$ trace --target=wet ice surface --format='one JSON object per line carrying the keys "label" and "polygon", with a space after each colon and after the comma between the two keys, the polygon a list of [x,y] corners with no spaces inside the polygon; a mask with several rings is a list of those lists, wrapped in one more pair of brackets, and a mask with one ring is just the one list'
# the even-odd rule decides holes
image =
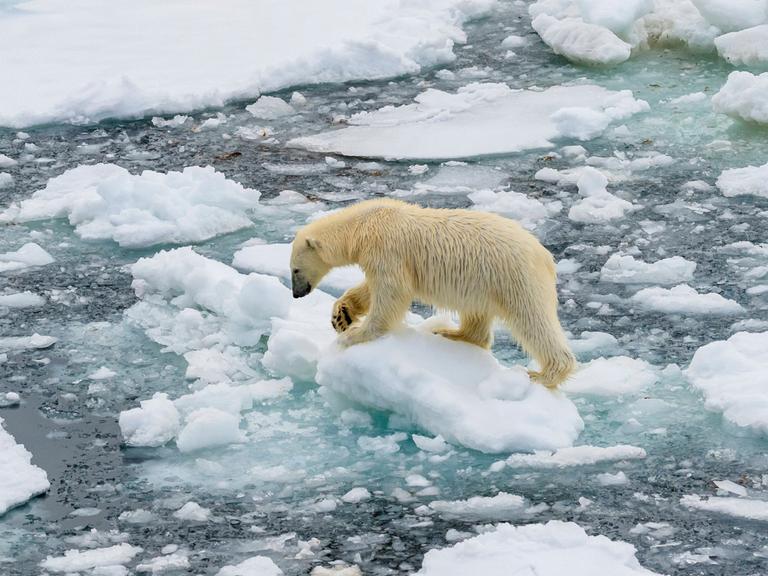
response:
{"label": "wet ice surface", "polygon": [[[212,573],[256,555],[270,556],[286,574],[307,574],[312,566],[339,560],[360,565],[366,574],[405,574],[419,570],[424,552],[447,545],[448,530],[474,533],[473,526],[487,522],[473,515],[443,517],[419,506],[505,492],[523,497],[531,506],[502,518],[518,524],[556,520],[575,521],[590,533],[633,543],[642,566],[663,574],[757,574],[766,571],[768,544],[764,523],[681,504],[683,496],[727,496],[712,481],[730,480],[746,487],[753,498],[765,498],[768,480],[765,437],[738,427],[705,408],[704,399],[671,363],[685,369],[700,346],[732,336],[735,324],[764,330],[768,321],[768,293],[753,289],[768,282],[766,251],[735,242],[762,243],[768,235],[768,201],[756,195],[724,196],[714,185],[723,169],[764,165],[766,131],[712,112],[709,97],[723,85],[731,68],[719,59],[672,50],[643,53],[612,70],[576,68],[553,54],[532,32],[523,7],[503,4],[493,16],[467,26],[468,42],[446,73],[435,70],[393,80],[300,89],[307,101],[295,114],[271,119],[256,118],[244,109],[252,100],[196,114],[177,128],[149,121],[107,122],[91,127],[51,126],[0,133],[0,152],[19,162],[0,169],[13,177],[0,191],[0,205],[27,199],[55,176],[82,163],[111,162],[136,173],[209,165],[268,200],[287,189],[301,191],[319,208],[331,209],[361,198],[396,193],[430,206],[470,207],[467,195],[479,188],[508,188],[548,204],[562,201],[563,209],[536,223],[535,231],[557,259],[570,261],[560,274],[561,318],[570,333],[605,332],[616,338],[576,346],[581,361],[618,354],[646,361],[658,371],[657,381],[615,396],[584,392],[571,394],[586,425],[577,443],[604,446],[627,444],[643,448],[647,457],[560,468],[503,463],[509,454],[487,455],[454,446],[438,453],[420,450],[409,435],[416,431],[378,412],[342,412],[326,403],[315,383],[297,380],[291,392],[245,411],[249,442],[185,455],[171,445],[159,448],[122,448],[117,415],[162,390],[174,399],[189,392],[185,360],[152,341],[124,312],[137,302],[127,266],[155,249],[122,249],[112,240],[84,241],[64,219],[2,226],[0,252],[11,252],[32,241],[53,256],[53,263],[0,273],[4,293],[32,292],[46,298],[44,306],[0,309],[1,336],[47,335],[59,339],[52,348],[9,352],[0,367],[0,393],[19,392],[22,405],[0,409],[6,428],[31,452],[52,483],[49,494],[0,517],[0,571],[9,575],[39,573],[38,563],[67,550],[117,546],[124,542],[143,548],[131,566],[165,554],[187,556],[189,567],[169,568],[165,573]],[[323,132],[351,113],[407,103],[430,86],[451,92],[471,81],[505,82],[513,88],[546,87],[582,78],[611,90],[629,89],[652,108],[591,141],[561,140],[554,149],[474,160],[463,167],[404,163],[324,156],[282,146],[291,138]],[[626,284],[601,279],[601,270],[612,254],[630,255],[644,263],[680,255],[698,265],[686,283],[700,293],[714,293],[739,303],[745,311],[734,315],[664,313],[637,307],[628,299],[640,289],[662,283]],[[559,185],[533,176],[544,167],[564,172],[589,163],[608,174],[608,191],[638,208],[604,224],[582,224],[567,217],[570,207],[581,199],[574,180]],[[270,243],[287,242],[309,213],[298,209],[276,216],[253,214],[254,226],[198,245],[197,252],[228,264],[242,243],[257,237]],[[494,354],[507,364],[523,358],[503,330],[497,333]],[[190,500],[210,511],[206,522],[176,512]],[[266,338],[244,348],[255,372],[266,347]],[[509,56],[500,43],[512,33],[527,41]],[[371,498],[342,497],[355,487],[368,489]],[[637,162],[660,154],[674,158],[672,163]]]}

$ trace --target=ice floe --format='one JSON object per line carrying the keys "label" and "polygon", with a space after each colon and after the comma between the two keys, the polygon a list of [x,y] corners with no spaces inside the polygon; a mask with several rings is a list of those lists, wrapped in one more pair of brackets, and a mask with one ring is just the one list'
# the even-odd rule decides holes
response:
{"label": "ice floe", "polygon": [[686,284],[681,284],[669,289],[658,287],[644,288],[630,298],[630,302],[646,310],[654,311],[671,314],[706,314],[733,315],[743,313],[744,309],[738,302],[726,298],[716,293],[699,293],[692,287]]}
{"label": "ice floe", "polygon": [[619,445],[603,447],[583,445],[578,446],[562,448],[552,452],[548,451],[537,451],[532,454],[513,454],[506,459],[506,465],[512,467],[523,467],[544,469],[557,468],[564,468],[574,466],[594,465],[599,463],[635,459],[642,459],[646,457],[646,451],[642,448],[629,445]]}
{"label": "ice floe", "polygon": [[[55,557],[48,556],[40,565],[44,570],[51,572],[75,573],[87,570],[102,569],[102,574],[111,574],[107,569],[122,566],[130,562],[137,554],[141,552],[142,548],[125,543],[121,543],[114,546],[81,551],[76,549],[66,551],[63,556]],[[117,572],[113,570],[112,574],[125,574],[125,571]]]}
{"label": "ice floe", "polygon": [[737,518],[741,518],[753,520],[768,521],[768,501],[745,498],[729,497],[721,497],[711,496],[705,499],[697,495],[684,495],[680,501],[682,505],[688,508],[708,512],[713,512]]}
{"label": "ice floe", "polygon": [[692,280],[697,264],[680,256],[666,258],[650,263],[635,259],[632,255],[613,254],[603,266],[600,272],[600,281],[627,284],[655,284],[666,285],[677,284]]}
{"label": "ice floe", "polygon": [[29,242],[23,245],[22,247],[15,251],[0,253],[0,273],[22,270],[30,267],[43,266],[53,263],[55,261],[53,257],[41,247],[38,244]]}
{"label": "ice floe", "polygon": [[653,572],[642,567],[635,556],[635,547],[628,543],[610,540],[604,536],[590,536],[579,525],[569,522],[551,521],[544,524],[533,524],[522,526],[500,524],[496,529],[460,542],[448,548],[431,550],[425,554],[421,570],[414,576],[465,576],[470,573],[486,576],[505,576],[511,574],[535,574],[547,576],[566,573],[570,576],[591,576],[598,574],[617,576],[659,576]]}
{"label": "ice floe", "polygon": [[[381,78],[419,72],[421,68],[452,61],[454,44],[466,41],[461,27],[467,19],[482,14],[493,5],[492,0],[426,0],[412,4],[389,0],[366,6],[345,0],[331,0],[322,4],[268,0],[223,0],[214,9],[206,5],[164,4],[143,0],[107,9],[96,0],[64,5],[54,0],[39,0],[32,7],[19,7],[11,17],[0,19],[0,53],[14,52],[15,58],[3,67],[4,84],[15,87],[0,94],[0,125],[18,127],[54,121],[95,122],[108,117],[130,117],[186,111],[221,105],[226,101],[277,90],[293,85]],[[101,30],[86,43],[81,42],[82,31]],[[173,22],[173,41],[168,42],[169,22]],[[35,50],[15,50],[18,45],[35,46]],[[200,51],[200,38],[206,38],[206,50]],[[254,22],[258,22],[259,33],[254,33]]]}
{"label": "ice floe", "polygon": [[714,40],[719,55],[735,66],[751,66],[765,68],[768,64],[768,24],[762,24],[720,36]]}
{"label": "ice floe", "polygon": [[112,239],[122,246],[135,248],[164,243],[178,244],[200,242],[213,237],[251,226],[248,211],[258,208],[260,193],[242,186],[209,167],[187,167],[181,172],[159,173],[148,169],[137,176],[114,164],[82,165],[48,181],[45,188],[36,192],[29,198],[7,209],[2,217],[18,222],[67,217],[79,236],[87,240]]}
{"label": "ice floe", "polygon": [[580,366],[578,370],[564,385],[563,389],[570,393],[599,395],[604,396],[618,395],[635,393],[646,388],[659,380],[659,375],[650,364],[642,360],[623,356],[617,356],[608,358],[598,358]]}
{"label": "ice floe", "polygon": [[572,205],[568,213],[568,218],[574,221],[587,224],[600,224],[623,218],[628,213],[641,208],[630,202],[616,196],[607,191],[608,179],[603,173],[592,167],[587,166],[580,172],[576,183],[579,193],[583,198]]}
{"label": "ice floe", "polygon": [[475,496],[465,500],[457,500],[453,501],[437,500],[430,503],[429,507],[440,515],[446,518],[459,518],[463,520],[476,522],[483,521],[503,521],[520,517],[529,505],[524,497],[500,491],[497,495],[490,497]]}
{"label": "ice floe", "polygon": [[514,191],[504,191],[480,190],[467,195],[473,203],[473,208],[478,210],[498,213],[510,218],[517,220],[525,227],[531,229],[536,227],[539,223],[561,211],[563,205],[558,201],[545,203],[539,200]]}
{"label": "ice floe", "polygon": [[0,294],[0,307],[15,308],[29,308],[42,306],[46,303],[46,299],[43,297],[30,291],[23,291],[25,292],[20,292],[5,294]]}
{"label": "ice floe", "polygon": [[532,149],[553,147],[553,140],[567,137],[590,138],[599,135],[610,123],[650,109],[645,101],[635,99],[630,91],[612,91],[593,85],[556,86],[545,90],[513,90],[504,84],[470,84],[453,93],[430,89],[417,96],[414,103],[397,107],[389,106],[376,111],[359,113],[349,119],[350,127],[291,140],[287,145],[325,153],[398,159],[449,159],[517,152]]}
{"label": "ice floe", "polygon": [[12,508],[23,504],[35,496],[45,493],[50,487],[46,471],[31,463],[32,454],[22,445],[17,443],[11,434],[6,431],[3,425],[4,420],[0,417],[0,516]]}
{"label": "ice floe", "polygon": [[718,341],[707,344],[697,350],[689,366],[684,373],[689,382],[704,394],[707,407],[722,412],[725,419],[738,426],[745,427],[764,433],[768,432],[768,396],[766,392],[768,385],[768,332],[740,332],[723,341]]}
{"label": "ice floe", "polygon": [[283,572],[271,559],[264,556],[253,556],[236,565],[230,565],[222,567],[216,574],[216,576],[282,576]]}
{"label": "ice floe", "polygon": [[[741,168],[736,168],[724,170],[718,178],[716,184],[725,197],[731,197],[745,195],[753,195],[768,198],[768,163],[760,166],[749,166]],[[766,103],[768,107],[768,99]]]}
{"label": "ice floe", "polygon": [[712,104],[715,111],[746,121],[764,124],[768,123],[768,72],[757,75],[744,71],[735,71],[730,74],[725,84],[712,98]]}

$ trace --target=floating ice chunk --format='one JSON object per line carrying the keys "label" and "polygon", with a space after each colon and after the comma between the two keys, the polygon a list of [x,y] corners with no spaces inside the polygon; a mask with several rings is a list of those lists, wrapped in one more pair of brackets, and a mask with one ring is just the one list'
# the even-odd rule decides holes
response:
{"label": "floating ice chunk", "polygon": [[729,32],[746,28],[768,21],[768,1],[764,0],[691,0],[702,15],[708,22],[724,32]]}
{"label": "floating ice chunk", "polygon": [[602,473],[597,475],[597,479],[598,483],[602,486],[614,486],[625,485],[629,483],[629,479],[623,471],[619,471],[615,473]]}
{"label": "floating ice chunk", "polygon": [[647,457],[644,448],[628,445],[621,445],[602,447],[584,445],[559,449],[553,452],[543,451],[537,451],[533,454],[514,454],[508,457],[506,461],[507,466],[514,467],[525,467],[546,469],[553,468],[562,468],[574,466],[591,465],[598,463],[634,459],[641,459]]}
{"label": "floating ice chunk", "polygon": [[201,408],[214,408],[237,416],[244,410],[252,408],[255,402],[274,398],[284,395],[292,389],[293,385],[289,377],[279,380],[265,380],[253,383],[233,386],[225,382],[220,382],[216,384],[211,384],[202,389],[180,397],[173,403],[182,414],[190,414]]}
{"label": "floating ice chunk", "polygon": [[119,521],[135,524],[146,524],[155,521],[155,515],[151,512],[145,509],[137,509],[130,511],[125,511],[120,514],[118,518]]}
{"label": "floating ice chunk", "polygon": [[[240,249],[234,255],[232,264],[235,268],[245,271],[272,275],[287,280],[291,278],[290,266],[291,244],[257,244]],[[333,269],[321,282],[319,287],[337,292],[341,292],[358,284],[364,280],[364,274],[358,266]]]}
{"label": "floating ice chunk", "polygon": [[137,248],[163,243],[183,243],[200,242],[221,234],[229,233],[252,225],[246,212],[259,206],[260,192],[245,188],[209,167],[187,167],[181,172],[161,173],[147,170],[138,175],[133,175],[123,168],[113,164],[81,165],[49,180],[45,188],[36,192],[17,206],[11,206],[3,215],[17,222],[67,217],[78,235],[85,239],[112,239],[122,246]]}
{"label": "floating ice chunk", "polygon": [[439,435],[433,438],[428,437],[416,434],[412,434],[412,439],[418,448],[426,452],[440,453],[445,451],[450,447],[445,441],[442,436]]}
{"label": "floating ice chunk", "polygon": [[579,339],[569,338],[569,343],[574,353],[578,355],[589,355],[597,353],[614,353],[620,349],[618,341],[615,337],[610,334],[603,332],[595,332],[585,331],[580,334]]}
{"label": "floating ice chunk", "polygon": [[140,407],[122,411],[119,416],[119,426],[125,443],[129,446],[141,446],[156,447],[164,445],[175,437],[181,428],[180,417],[177,409],[172,401],[168,399],[168,395],[164,393],[155,393],[152,399],[140,401]]}
{"label": "floating ice chunk", "polygon": [[177,128],[185,124],[190,117],[186,115],[176,115],[172,118],[167,120],[160,117],[154,117],[150,120],[154,126],[160,127]]}
{"label": "floating ice chunk", "polygon": [[118,374],[116,372],[104,366],[103,366],[87,377],[91,380],[103,380],[112,378]]}
{"label": "floating ice chunk", "polygon": [[292,140],[287,145],[319,152],[331,152],[345,155],[408,159],[426,159],[459,158],[517,152],[530,149],[553,147],[552,140],[564,137],[552,116],[564,107],[591,110],[606,125],[650,109],[645,101],[634,99],[630,91],[615,92],[594,85],[556,86],[543,91],[529,90],[513,90],[504,84],[475,84],[462,87],[454,94],[430,89],[417,96],[414,104],[396,107],[388,106],[376,111],[357,114],[350,119],[350,127]]}
{"label": "floating ice chunk", "polygon": [[563,56],[572,62],[589,65],[616,65],[629,59],[632,47],[607,28],[585,22],[579,18],[569,18],[559,19],[547,14],[541,14],[532,19],[532,25],[541,38],[555,53]]}
{"label": "floating ice chunk", "polygon": [[586,22],[604,27],[617,34],[624,34],[628,32],[636,21],[653,10],[654,6],[653,0],[631,0],[618,3],[612,0],[578,0],[581,15]]}
{"label": "floating ice chunk", "polygon": [[688,94],[670,100],[668,104],[677,105],[682,105],[695,103],[700,102],[708,99],[707,95],[703,92],[696,92]]}
{"label": "floating ice chunk", "polygon": [[522,368],[505,368],[488,352],[477,347],[408,328],[367,343],[343,350],[327,349],[318,366],[317,383],[356,402],[376,409],[392,411],[406,418],[421,428],[452,442],[485,452],[500,452],[514,450],[552,449],[571,445],[584,425],[574,405],[566,398],[530,381]]}
{"label": "floating ice chunk", "polygon": [[357,443],[360,448],[365,451],[383,454],[392,454],[398,452],[400,449],[399,443],[405,440],[408,437],[403,433],[396,433],[386,436],[376,437],[362,436],[358,438]]}
{"label": "floating ice chunk", "polygon": [[738,426],[750,428],[757,432],[768,433],[768,397],[765,392],[768,381],[768,357],[765,352],[768,348],[768,332],[738,332],[725,341],[716,341],[699,348],[694,355],[690,365],[684,373],[687,380],[704,394],[708,408],[723,412],[724,418]]}
{"label": "floating ice chunk", "polygon": [[600,275],[601,281],[626,284],[644,283],[665,285],[676,284],[692,280],[697,264],[682,257],[678,256],[667,258],[651,263],[644,262],[636,259],[630,255],[613,254],[602,267]]}
{"label": "floating ice chunk", "polygon": [[43,306],[46,302],[45,298],[29,291],[0,295],[0,306],[11,308],[27,308]]}
{"label": "floating ice chunk", "polygon": [[748,121],[760,123],[768,123],[768,72],[758,75],[743,71],[735,71],[730,73],[725,84],[712,98],[713,107],[716,112],[723,113],[733,117]]}
{"label": "floating ice chunk", "polygon": [[44,266],[54,262],[54,258],[36,243],[26,243],[16,251],[0,253],[0,273],[19,270],[35,266]]}
{"label": "floating ice chunk", "polygon": [[256,102],[250,105],[246,106],[246,110],[253,116],[260,119],[270,120],[294,114],[295,112],[294,108],[283,100],[277,97],[269,96],[261,96]]}
{"label": "floating ice chunk", "polygon": [[14,180],[13,176],[10,173],[0,172],[0,189],[5,188],[13,184]]}
{"label": "floating ice chunk", "polygon": [[371,499],[371,493],[365,488],[361,487],[357,487],[350,490],[341,497],[341,500],[346,503],[357,503]]}
{"label": "floating ice chunk", "polygon": [[459,518],[463,520],[476,522],[502,521],[520,517],[529,504],[522,496],[499,492],[496,496],[490,497],[475,496],[465,500],[447,501],[434,501],[429,505],[431,509],[446,518]]}
{"label": "floating ice chunk", "polygon": [[[97,0],[89,0],[65,7],[55,1],[41,0],[34,10],[23,10],[0,22],[0,53],[7,53],[23,43],[37,47],[34,51],[19,51],[13,62],[3,63],[4,84],[15,88],[0,94],[0,125],[17,127],[54,121],[95,122],[108,117],[136,117],[147,113],[162,114],[218,106],[229,100],[251,97],[291,86],[398,76],[454,60],[453,46],[467,39],[461,27],[467,19],[490,10],[492,0],[428,0],[417,5],[388,0],[373,5],[351,4],[346,0],[330,0],[320,5],[315,3],[223,0],[213,15],[206,5],[185,6],[183,18],[179,18],[177,5],[164,5],[148,0],[141,0],[106,11]],[[104,33],[84,44],[77,39],[84,30],[100,30]],[[167,22],[176,20],[174,42],[167,42]],[[297,13],[307,25],[297,33]],[[269,33],[254,33],[253,22]],[[206,38],[206,50],[200,51],[200,38]]]}
{"label": "floating ice chunk", "polygon": [[174,513],[173,516],[182,520],[200,522],[205,522],[209,520],[211,516],[211,511],[208,509],[201,506],[192,500],[186,503]]}
{"label": "floating ice chunk", "polygon": [[573,205],[569,210],[568,218],[576,222],[591,224],[606,223],[612,220],[623,218],[629,212],[639,209],[639,207],[608,192],[606,188],[608,181],[606,176],[594,168],[588,166],[583,168],[577,180],[577,185],[579,192],[584,198]]}
{"label": "floating ice chunk", "polygon": [[687,45],[691,49],[704,52],[713,50],[713,39],[723,32],[708,22],[690,0],[669,0],[671,1],[655,2],[654,11],[646,16],[643,20],[648,39],[652,44],[663,46]]}
{"label": "floating ice chunk", "polygon": [[645,309],[670,314],[706,314],[729,315],[742,313],[744,309],[740,304],[715,293],[700,294],[688,284],[681,284],[669,289],[658,287],[644,288],[630,298],[631,302]]}
{"label": "floating ice chunk", "polygon": [[218,571],[216,576],[283,576],[283,572],[279,568],[272,560],[264,556],[254,556],[236,565],[225,566]]}
{"label": "floating ice chunk", "polygon": [[422,568],[414,576],[464,576],[471,574],[486,576],[506,576],[512,574],[534,574],[543,575],[567,574],[571,576],[593,576],[597,574],[617,576],[660,576],[642,567],[635,556],[635,548],[630,544],[618,541],[612,541],[603,536],[590,536],[574,522],[551,521],[544,524],[532,524],[518,527],[501,523],[496,529],[468,539],[447,548],[428,551],[424,557]]}
{"label": "floating ice chunk", "polygon": [[8,168],[16,166],[18,162],[4,154],[0,154],[0,168]]}
{"label": "floating ice chunk", "polygon": [[241,417],[216,408],[200,408],[188,415],[186,424],[177,436],[176,444],[180,452],[184,453],[242,442],[246,439],[239,427]]}
{"label": "floating ice chunk", "polygon": [[576,373],[564,384],[563,389],[571,393],[589,394],[610,396],[635,393],[646,388],[658,381],[659,377],[651,365],[644,361],[623,356],[607,358],[598,358],[582,365]]}
{"label": "floating ice chunk", "polygon": [[713,480],[713,483],[717,486],[718,490],[734,494],[745,497],[747,496],[747,491],[745,487],[732,481],[728,480]]}
{"label": "floating ice chunk", "polygon": [[60,557],[49,556],[39,564],[45,570],[53,572],[73,573],[105,567],[121,566],[131,561],[143,549],[126,543],[121,543],[110,547],[82,551],[78,550],[68,550]]}
{"label": "floating ice chunk", "polygon": [[158,556],[144,562],[137,564],[135,570],[140,573],[147,572],[155,574],[170,570],[182,570],[190,567],[188,556],[182,553],[171,553],[162,556]]}
{"label": "floating ice chunk", "polygon": [[680,499],[681,504],[689,508],[709,512],[713,512],[727,515],[732,517],[763,521],[768,521],[768,501],[744,498],[728,497],[715,497],[711,496],[705,499],[697,495],[685,495]]}
{"label": "floating ice chunk", "polygon": [[[742,195],[753,195],[768,198],[768,163],[761,166],[749,166],[741,168],[728,169],[723,171],[718,178],[716,184],[725,197],[732,197]],[[768,100],[766,100],[766,112],[768,115]]]}
{"label": "floating ice chunk", "polygon": [[768,24],[762,24],[720,36],[714,40],[719,55],[735,66],[753,66],[762,68],[768,65]]}
{"label": "floating ice chunk", "polygon": [[4,419],[0,418],[0,517],[11,508],[24,504],[35,496],[45,493],[50,487],[46,472],[37,466],[31,464],[32,454],[26,450],[24,446],[16,443],[12,435],[7,432],[3,426]]}
{"label": "floating ice chunk", "polygon": [[57,338],[49,336],[40,335],[35,333],[31,336],[25,337],[0,337],[0,352],[39,349],[45,349],[51,347],[57,342]]}
{"label": "floating ice chunk", "polygon": [[534,198],[529,197],[524,194],[512,191],[503,191],[495,192],[491,190],[479,190],[468,195],[469,199],[474,203],[473,209],[498,213],[518,221],[527,228],[535,228],[538,223],[561,210],[561,204],[557,202],[545,204]]}

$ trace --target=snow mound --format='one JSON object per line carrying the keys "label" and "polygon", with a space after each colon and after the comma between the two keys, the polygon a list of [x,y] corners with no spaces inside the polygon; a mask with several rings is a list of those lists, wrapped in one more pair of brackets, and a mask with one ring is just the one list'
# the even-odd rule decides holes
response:
{"label": "snow mound", "polygon": [[[348,127],[288,141],[288,145],[317,152],[398,159],[446,159],[510,153],[539,148],[551,148],[554,140],[576,134],[597,135],[612,122],[650,109],[645,101],[634,99],[631,91],[612,91],[594,85],[556,86],[543,91],[531,90],[513,90],[504,84],[483,84],[475,83],[463,87],[453,94],[431,88],[417,96],[414,103],[397,107],[388,106],[376,111],[359,113],[350,118]],[[564,108],[577,112],[564,117],[553,116]]]}
{"label": "snow mound", "polygon": [[719,55],[733,65],[738,66],[748,66],[763,67],[768,66],[768,23],[723,35],[715,39],[715,44]]}
{"label": "snow mound", "polygon": [[372,408],[394,412],[434,435],[441,435],[445,440],[487,453],[542,449],[554,449],[571,445],[583,428],[583,423],[574,405],[560,393],[553,393],[542,386],[531,382],[522,367],[507,368],[501,365],[489,352],[465,343],[455,342],[433,334],[406,328],[369,343],[354,346],[344,350],[327,350],[318,365],[316,380],[322,386],[353,401]]}
{"label": "snow mound", "polygon": [[[291,276],[290,267],[291,244],[257,244],[240,249],[234,254],[232,266],[240,270],[276,276],[289,281]],[[321,282],[319,287],[323,289],[329,289],[335,292],[341,292],[362,282],[365,278],[362,271],[357,266],[333,269]]]}
{"label": "snow mound", "polygon": [[688,508],[698,510],[723,514],[733,517],[762,521],[768,521],[768,501],[745,498],[727,497],[717,497],[711,496],[705,499],[697,495],[685,495],[681,498],[680,503]]}
{"label": "snow mound", "polygon": [[633,459],[642,459],[646,457],[646,451],[639,447],[628,445],[618,445],[606,447],[601,447],[586,445],[562,448],[553,452],[545,451],[537,451],[533,454],[514,454],[508,457],[505,462],[508,467],[526,467],[543,469],[558,468],[564,468],[573,466],[592,465],[600,463]]}
{"label": "snow mound", "polygon": [[518,527],[503,523],[494,530],[471,538],[447,548],[428,551],[424,557],[422,568],[415,576],[465,576],[470,573],[485,576],[507,576],[511,574],[535,574],[539,576],[553,576],[565,574],[572,576],[593,576],[598,574],[616,576],[659,576],[653,572],[642,567],[635,556],[635,547],[628,543],[611,540],[604,536],[589,536],[578,524],[553,520],[544,524],[532,524]]}
{"label": "snow mound", "polygon": [[743,71],[731,72],[724,86],[712,98],[713,109],[717,112],[747,121],[759,123],[768,123],[768,72],[758,75]]}
{"label": "snow mound", "polygon": [[564,385],[563,389],[570,393],[602,395],[607,396],[634,393],[644,389],[658,381],[658,375],[651,365],[643,360],[622,356],[607,358],[598,358],[582,365],[579,369]]}
{"label": "snow mound", "polygon": [[[44,266],[54,262],[54,258],[36,243],[27,243],[17,250],[0,254],[0,273],[5,272],[21,270],[31,267],[38,266]],[[3,219],[0,215],[0,223]]]}
{"label": "snow mound", "polygon": [[[56,121],[95,122],[108,117],[135,117],[220,106],[225,102],[298,85],[393,77],[454,60],[453,45],[467,40],[461,27],[465,21],[490,9],[494,0],[421,0],[417,2],[386,0],[373,4],[334,0],[314,4],[295,0],[223,0],[215,5],[189,4],[179,0],[161,3],[144,0],[108,7],[97,0],[62,3],[55,0],[38,0],[32,5],[18,6],[9,17],[0,18],[0,53],[14,53],[14,59],[3,64],[3,84],[14,88],[0,93],[0,126],[25,126]],[[95,29],[101,31],[83,43],[82,37]],[[200,50],[200,38],[206,39],[206,50]],[[35,50],[16,50],[21,46],[34,46]]]}
{"label": "snow mound", "polygon": [[670,314],[707,314],[728,315],[741,314],[744,310],[741,305],[718,294],[712,293],[701,294],[692,287],[686,284],[681,284],[669,289],[658,287],[644,288],[630,298],[631,302],[645,309]]}
{"label": "snow mound", "polygon": [[602,267],[600,274],[600,281],[627,284],[644,283],[666,285],[676,284],[692,280],[697,264],[682,257],[678,256],[667,258],[651,263],[647,263],[636,259],[630,255],[613,254]]}
{"label": "snow mound", "polygon": [[3,427],[4,420],[0,417],[0,517],[11,508],[24,504],[35,496],[45,493],[50,487],[46,472],[31,463],[32,454],[27,451],[23,445],[17,444],[14,438]]}
{"label": "snow mound", "polygon": [[753,195],[768,198],[768,163],[761,166],[749,166],[741,168],[728,169],[723,171],[716,181],[717,186],[725,197],[731,197],[745,195]]}
{"label": "snow mound", "polygon": [[187,167],[181,172],[161,173],[147,170],[138,175],[133,175],[123,168],[113,164],[82,165],[48,181],[45,189],[36,192],[28,199],[10,207],[3,215],[18,223],[51,218],[67,217],[79,236],[87,240],[112,239],[122,246],[136,248],[165,243],[177,244],[199,242],[253,225],[246,212],[259,206],[260,192],[245,188],[209,167]]}
{"label": "snow mound", "polygon": [[768,388],[768,332],[738,332],[725,341],[717,341],[704,345],[696,351],[688,368],[684,373],[688,381],[705,395],[707,407],[722,412],[726,420],[740,427],[746,427],[758,432],[768,433],[768,396],[765,392]]}

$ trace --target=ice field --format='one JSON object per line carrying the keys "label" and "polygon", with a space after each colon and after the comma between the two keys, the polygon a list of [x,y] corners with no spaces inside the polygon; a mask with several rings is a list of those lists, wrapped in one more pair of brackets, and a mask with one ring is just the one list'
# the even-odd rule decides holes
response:
{"label": "ice field", "polygon": [[[57,575],[355,576],[760,575],[768,573],[768,6],[767,0],[539,0],[417,0],[317,3],[227,0],[217,3],[135,2],[107,12],[94,0],[0,1],[0,415],[0,576]],[[438,207],[493,211],[520,221],[556,256],[561,319],[581,368],[557,393],[528,380],[529,361],[500,324],[491,352],[436,336],[430,330],[453,320],[416,303],[401,328],[378,341],[341,350],[330,322],[333,300],[363,277],[359,268],[336,269],[306,299],[291,298],[288,244],[303,223],[359,200],[386,196]]]}

